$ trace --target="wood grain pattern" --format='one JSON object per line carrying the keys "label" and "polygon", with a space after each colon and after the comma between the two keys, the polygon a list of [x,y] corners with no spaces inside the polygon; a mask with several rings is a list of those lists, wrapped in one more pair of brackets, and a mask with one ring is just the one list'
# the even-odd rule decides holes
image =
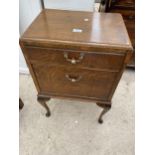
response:
{"label": "wood grain pattern", "polygon": [[[91,71],[68,67],[52,66],[49,67],[45,66],[37,66],[33,65],[33,67],[36,73],[37,79],[39,80],[39,84],[41,89],[41,92],[54,93],[69,95],[76,95],[80,96],[91,97],[100,98],[104,100],[108,98],[109,94],[109,91],[113,85],[114,80],[117,73],[116,73],[93,71],[93,75]],[[79,80],[72,83],[72,79]],[[66,77],[68,74],[69,78]]]}
{"label": "wood grain pattern", "polygon": [[[45,116],[50,116],[50,111],[45,102],[51,97],[56,96],[54,97],[77,99],[83,99],[95,102],[105,108],[102,112],[99,118],[99,122],[102,123],[102,115],[110,109],[111,105],[111,100],[126,65],[130,59],[133,49],[124,24],[122,17],[118,14],[94,13],[86,12],[51,10],[44,9],[34,21],[20,39],[20,44],[31,74],[38,92],[38,101],[43,105],[47,112]],[[80,28],[83,32],[71,32],[75,28]]]}
{"label": "wood grain pattern", "polygon": [[[66,65],[72,67],[85,68],[89,69],[102,70],[119,71],[124,61],[125,55],[126,54],[118,54],[106,52],[101,54],[99,54],[91,52],[90,53],[86,51],[64,50],[60,50],[44,48],[26,47],[26,53],[29,58],[29,61],[33,64],[49,66],[50,65],[59,65],[64,66]],[[81,60],[75,64],[69,61],[68,62],[64,56],[64,54],[68,54],[67,55],[70,60],[79,60],[80,54],[83,53],[83,57],[82,60]]]}
{"label": "wood grain pattern", "polygon": [[[81,45],[86,46],[94,46],[98,45],[104,47],[112,47],[110,46],[117,48],[128,48],[132,49],[131,43],[127,33],[126,28],[122,19],[122,17],[120,14],[102,13],[96,13],[77,11],[66,11],[52,10],[44,9],[26,31],[21,38],[23,42],[31,44],[35,43],[42,44],[46,43],[55,44],[71,44],[77,46]],[[74,29],[80,29],[83,31],[80,33],[76,33],[72,32],[73,30]],[[88,19],[88,22],[83,20]]]}
{"label": "wood grain pattern", "polygon": [[[133,47],[135,48],[135,0],[115,0],[109,1],[111,0],[106,0],[105,12],[118,13],[120,13],[123,17],[125,24],[129,34],[129,36],[131,40]],[[129,62],[127,66],[132,67],[134,68],[135,66],[135,50],[134,51],[130,61]]]}

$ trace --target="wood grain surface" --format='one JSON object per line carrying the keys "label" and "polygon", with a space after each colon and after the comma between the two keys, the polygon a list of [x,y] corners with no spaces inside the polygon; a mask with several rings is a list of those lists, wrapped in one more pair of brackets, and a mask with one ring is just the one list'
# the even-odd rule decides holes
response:
{"label": "wood grain surface", "polygon": [[20,39],[20,44],[31,74],[38,92],[38,100],[44,107],[47,111],[46,116],[50,116],[50,111],[46,103],[49,98],[54,96],[59,97],[66,97],[76,99],[83,99],[91,101],[96,101],[98,105],[102,105],[102,107],[106,109],[101,114],[99,118],[99,123],[103,122],[101,118],[104,113],[111,108],[111,100],[116,88],[123,73],[124,69],[132,54],[132,46],[123,20],[120,14],[102,13],[81,12],[75,11],[50,10],[44,9],[34,21]]}

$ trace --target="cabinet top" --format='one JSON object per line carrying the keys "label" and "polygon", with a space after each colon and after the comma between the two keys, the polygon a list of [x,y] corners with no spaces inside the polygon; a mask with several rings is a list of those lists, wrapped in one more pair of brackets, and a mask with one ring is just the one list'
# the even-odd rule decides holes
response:
{"label": "cabinet top", "polygon": [[53,44],[65,45],[86,46],[106,47],[111,47],[121,49],[132,49],[132,47],[126,28],[123,20],[121,15],[116,13],[104,13],[75,11],[58,10],[48,9],[44,9],[32,23],[26,31],[19,40],[30,45]]}

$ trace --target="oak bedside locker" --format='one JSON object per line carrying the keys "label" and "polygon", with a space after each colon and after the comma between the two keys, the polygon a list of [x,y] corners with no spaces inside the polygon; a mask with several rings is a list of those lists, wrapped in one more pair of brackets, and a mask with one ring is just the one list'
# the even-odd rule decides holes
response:
{"label": "oak bedside locker", "polygon": [[91,104],[94,103],[103,108],[103,110],[98,119],[99,123],[102,123],[102,115],[111,108],[111,101],[112,97],[121,77],[125,67],[129,60],[132,53],[132,46],[125,26],[121,14],[103,13],[97,13],[74,11],[44,9],[33,22],[26,31],[20,38],[20,44],[28,66],[38,92],[38,102],[42,104],[47,111],[46,116],[50,116],[50,110],[46,103],[51,97],[61,97],[65,98],[89,100]]}

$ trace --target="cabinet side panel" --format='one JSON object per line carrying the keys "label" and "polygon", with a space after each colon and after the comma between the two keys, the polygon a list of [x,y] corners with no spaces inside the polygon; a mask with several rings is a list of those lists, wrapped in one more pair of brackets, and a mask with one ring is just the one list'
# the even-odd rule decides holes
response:
{"label": "cabinet side panel", "polygon": [[131,53],[132,52],[127,52],[125,58],[124,56],[124,61],[120,70],[117,75],[115,80],[113,84],[113,86],[109,95],[108,101],[109,100],[111,100],[116,89],[122,76],[126,66]]}
{"label": "cabinet side panel", "polygon": [[35,72],[30,62],[29,61],[29,60],[26,54],[26,48],[25,50],[24,45],[20,40],[19,44],[20,42],[20,46],[22,50],[23,54],[27,64],[31,75],[35,84],[36,88],[39,94],[40,91],[40,88],[37,78],[35,74]]}

